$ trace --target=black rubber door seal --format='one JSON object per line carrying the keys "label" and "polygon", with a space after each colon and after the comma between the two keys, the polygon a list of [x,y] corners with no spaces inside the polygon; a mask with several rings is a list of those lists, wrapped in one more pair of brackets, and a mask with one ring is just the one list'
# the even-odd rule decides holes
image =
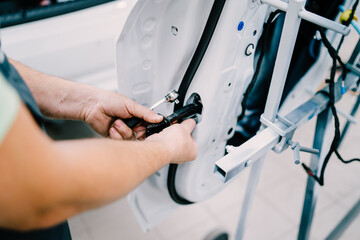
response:
{"label": "black rubber door seal", "polygon": [[[189,87],[197,71],[202,60],[209,45],[215,30],[224,6],[226,1],[227,0],[215,0],[211,10],[203,32],[197,47],[192,58],[183,78],[178,90],[179,96],[178,98],[179,102],[175,105],[174,110],[175,111],[182,107],[184,103],[185,97]],[[192,204],[193,202],[183,198],[178,194],[176,190],[175,183],[176,173],[178,165],[176,164],[170,164],[168,173],[167,184],[169,194],[174,201],[179,204],[184,205]]]}

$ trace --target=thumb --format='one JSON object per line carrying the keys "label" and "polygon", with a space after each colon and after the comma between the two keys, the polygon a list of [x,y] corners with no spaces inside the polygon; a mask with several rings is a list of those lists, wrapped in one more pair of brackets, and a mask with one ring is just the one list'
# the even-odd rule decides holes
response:
{"label": "thumb", "polygon": [[187,132],[191,133],[195,127],[196,125],[196,121],[193,119],[188,119],[184,121],[180,124],[187,130]]}

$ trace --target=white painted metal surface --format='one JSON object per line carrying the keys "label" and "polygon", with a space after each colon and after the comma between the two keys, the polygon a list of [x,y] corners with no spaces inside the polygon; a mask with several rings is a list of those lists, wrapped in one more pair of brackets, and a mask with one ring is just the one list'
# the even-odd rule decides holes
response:
{"label": "white painted metal surface", "polygon": [[[256,45],[260,35],[267,9],[265,5],[260,6],[251,0],[230,0],[226,3],[213,37],[203,60],[188,91],[187,98],[191,93],[196,92],[200,94],[204,107],[201,121],[193,134],[199,146],[199,156],[194,162],[179,165],[176,177],[176,185],[178,193],[183,197],[191,201],[201,201],[218,192],[224,185],[213,174],[214,162],[223,156],[226,142],[233,134],[240,109],[241,97],[253,74],[253,61],[254,54],[246,57],[245,50],[250,43]],[[170,90],[178,88],[205,26],[213,1],[142,0],[137,3],[129,17],[117,44],[117,64],[119,87],[119,91],[131,97],[143,105],[150,106]],[[168,168],[166,167],[150,178],[129,195],[130,204],[145,231],[160,222],[178,206],[169,196],[166,185]],[[168,105],[159,107],[159,113],[168,114],[172,112],[173,106]],[[238,26],[241,21],[245,24],[240,32]]]}

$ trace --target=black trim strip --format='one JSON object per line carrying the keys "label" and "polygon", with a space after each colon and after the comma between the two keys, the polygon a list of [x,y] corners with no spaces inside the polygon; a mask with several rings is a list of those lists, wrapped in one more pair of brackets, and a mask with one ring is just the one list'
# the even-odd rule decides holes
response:
{"label": "black trim strip", "polygon": [[[178,100],[180,101],[175,105],[174,110],[175,111],[182,107],[184,103],[185,96],[190,85],[198,69],[208,47],[214,33],[221,14],[226,1],[227,0],[215,0],[213,5],[202,35],[198,45],[183,78],[178,91],[179,95]],[[175,183],[176,173],[178,165],[176,164],[170,164],[169,169],[168,175],[167,182],[168,191],[171,197],[175,202],[179,204],[184,205],[192,204],[193,202],[183,198],[178,194],[176,190]]]}

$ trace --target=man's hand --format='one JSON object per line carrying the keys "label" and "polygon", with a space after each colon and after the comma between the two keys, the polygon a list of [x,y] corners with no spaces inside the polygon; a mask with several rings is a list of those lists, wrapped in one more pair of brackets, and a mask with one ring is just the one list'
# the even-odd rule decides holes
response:
{"label": "man's hand", "polygon": [[[47,117],[55,119],[60,119],[83,120],[87,123],[97,132],[105,137],[109,136],[114,139],[119,139],[130,140],[135,139],[134,132],[144,131],[144,127],[136,127],[133,131],[125,125],[121,119],[130,118],[134,116],[143,119],[147,122],[152,123],[156,123],[162,121],[162,116],[156,114],[149,109],[138,104],[126,97],[110,91],[100,90],[84,84],[77,83],[36,71],[20,63],[10,59],[11,64],[13,64],[23,78],[30,89],[42,113]],[[144,133],[135,135],[138,137],[142,137]]]}
{"label": "man's hand", "polygon": [[98,90],[88,103],[84,110],[82,119],[92,127],[97,132],[106,138],[108,136],[113,139],[124,140],[134,140],[135,136],[134,131],[136,134],[136,138],[143,137],[144,127],[142,126],[135,127],[132,131],[121,119],[125,119],[133,117],[138,117],[149,123],[160,123],[163,117],[155,113],[151,110],[143,106],[120,94],[109,91],[102,90]]}
{"label": "man's hand", "polygon": [[180,124],[174,124],[169,127],[164,129],[163,131],[158,134],[151,135],[144,141],[156,141],[161,143],[165,148],[168,152],[170,156],[170,163],[180,164],[185,162],[194,160],[196,158],[198,150],[197,145],[193,138],[192,139],[191,133],[197,124],[194,119],[189,119],[184,121]]}

